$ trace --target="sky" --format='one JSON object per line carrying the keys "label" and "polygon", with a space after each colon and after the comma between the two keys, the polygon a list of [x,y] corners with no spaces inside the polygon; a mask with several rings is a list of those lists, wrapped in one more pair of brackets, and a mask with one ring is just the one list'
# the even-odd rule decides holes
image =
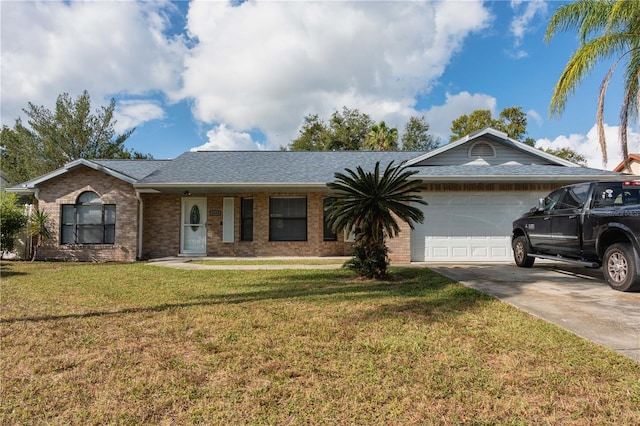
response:
{"label": "sky", "polygon": [[[174,158],[188,150],[278,150],[296,138],[305,116],[316,114],[327,122],[333,113],[347,106],[399,130],[400,134],[411,116],[425,116],[431,134],[447,143],[452,120],[478,109],[489,109],[496,118],[505,107],[520,106],[528,115],[528,134],[540,148],[570,148],[586,157],[588,167],[613,169],[622,159],[618,141],[619,112],[622,96],[622,70],[615,73],[607,91],[605,115],[609,162],[603,165],[595,123],[598,88],[611,64],[598,65],[572,95],[562,115],[549,117],[549,105],[554,86],[578,42],[575,34],[558,34],[547,44],[543,38],[550,16],[563,2],[536,0],[487,1],[473,0],[439,1],[156,1],[1,1],[0,6],[0,122],[12,128],[17,118],[27,121],[23,110],[30,103],[52,109],[59,94],[67,93],[74,99],[87,89],[95,109],[116,99],[116,131],[120,133],[136,128],[126,147],[159,158]],[[640,153],[640,129],[629,127],[629,153]]]}

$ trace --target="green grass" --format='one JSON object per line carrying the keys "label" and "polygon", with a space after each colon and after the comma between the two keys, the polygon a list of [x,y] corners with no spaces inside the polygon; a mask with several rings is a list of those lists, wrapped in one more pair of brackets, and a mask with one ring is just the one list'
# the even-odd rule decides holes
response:
{"label": "green grass", "polygon": [[1,265],[2,284],[0,289],[1,385],[0,424],[395,424],[507,424],[640,424],[640,364],[429,271],[417,268],[392,269],[392,280],[384,282],[358,280],[348,270],[216,271],[177,270],[143,264],[7,263]]}

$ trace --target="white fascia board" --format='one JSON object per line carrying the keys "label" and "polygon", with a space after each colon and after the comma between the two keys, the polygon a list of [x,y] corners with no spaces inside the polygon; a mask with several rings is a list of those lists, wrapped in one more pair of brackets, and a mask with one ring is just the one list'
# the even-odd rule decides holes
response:
{"label": "white fascia board", "polygon": [[414,175],[414,178],[420,180],[424,183],[537,183],[560,182],[576,182],[599,181],[623,181],[629,179],[622,176],[586,175],[500,175],[502,176],[488,175],[460,176],[424,176]]}
{"label": "white fascia board", "polygon": [[213,188],[211,189],[220,188],[249,187],[274,188],[287,188],[310,187],[326,187],[326,182],[293,183],[271,182],[260,182],[224,183],[205,183],[183,182],[173,182],[171,183],[142,183],[134,184],[133,186],[138,189],[151,188],[163,188],[172,189],[189,187],[187,188]]}

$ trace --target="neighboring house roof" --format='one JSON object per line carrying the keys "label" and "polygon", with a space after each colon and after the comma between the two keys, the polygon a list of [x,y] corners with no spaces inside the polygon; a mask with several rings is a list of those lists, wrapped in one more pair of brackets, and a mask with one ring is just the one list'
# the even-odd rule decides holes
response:
{"label": "neighboring house roof", "polygon": [[[640,163],[640,154],[629,154],[628,157],[630,163]],[[624,172],[625,170],[625,163],[626,162],[622,161],[612,170],[615,172]]]}

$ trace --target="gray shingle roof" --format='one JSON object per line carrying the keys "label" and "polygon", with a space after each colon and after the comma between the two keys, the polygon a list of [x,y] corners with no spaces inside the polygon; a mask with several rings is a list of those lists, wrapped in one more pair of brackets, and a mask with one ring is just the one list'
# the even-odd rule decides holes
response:
{"label": "gray shingle roof", "polygon": [[[188,152],[178,157],[139,181],[142,186],[181,184],[214,185],[259,184],[323,184],[334,180],[334,172],[342,172],[347,168],[354,170],[358,165],[367,170],[373,170],[376,162],[380,161],[383,167],[393,160],[396,164],[420,156],[420,152],[312,151],[208,151],[206,152]],[[574,180],[588,180],[612,178],[620,175],[610,171],[580,167],[567,167],[559,165],[512,165],[494,166],[472,165],[458,165],[454,166],[420,166],[414,168],[419,171],[416,177],[428,181],[464,181],[468,182],[495,181],[515,182],[520,181],[547,181],[555,179]]]}
{"label": "gray shingle roof", "polygon": [[180,183],[203,184],[266,184],[271,183],[322,184],[334,180],[334,172],[342,172],[346,168],[354,169],[359,166],[366,170],[373,170],[376,162],[380,161],[382,167],[392,161],[396,163],[416,157],[420,153],[412,152],[376,152],[354,151],[202,151],[200,152],[188,152],[178,157],[138,182],[140,184],[167,184]]}
{"label": "gray shingle roof", "polygon": [[172,160],[90,160],[96,163],[130,177],[136,180],[142,179],[170,162]]}

